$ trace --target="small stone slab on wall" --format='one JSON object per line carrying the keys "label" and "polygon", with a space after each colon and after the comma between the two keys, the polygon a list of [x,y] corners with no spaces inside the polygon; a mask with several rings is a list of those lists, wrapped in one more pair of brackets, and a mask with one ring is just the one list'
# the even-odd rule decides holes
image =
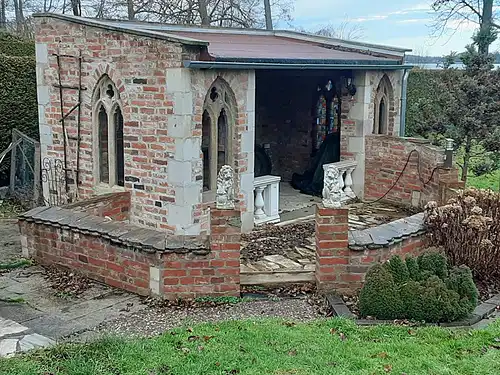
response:
{"label": "small stone slab on wall", "polygon": [[425,228],[423,222],[423,213],[364,230],[348,230],[348,208],[324,208],[323,205],[318,205],[316,213],[316,281],[318,288],[324,291],[333,291],[345,294],[353,294],[362,287],[366,273],[372,265],[385,262],[394,255],[405,255],[409,254],[418,255],[425,246]]}
{"label": "small stone slab on wall", "polygon": [[95,216],[85,212],[56,207],[38,207],[20,216],[19,223],[22,239],[23,253],[32,257],[41,264],[48,265],[54,264],[74,269],[97,281],[142,295],[158,295],[168,299],[193,298],[200,296],[239,295],[240,289],[240,213],[236,210],[212,210],[212,236],[171,236],[164,232]]}

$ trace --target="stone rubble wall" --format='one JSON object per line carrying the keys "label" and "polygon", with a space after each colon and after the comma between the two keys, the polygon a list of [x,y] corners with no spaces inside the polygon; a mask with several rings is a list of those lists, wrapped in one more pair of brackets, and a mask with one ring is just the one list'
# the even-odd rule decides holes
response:
{"label": "stone rubble wall", "polygon": [[418,255],[425,247],[425,229],[423,223],[423,213],[364,230],[348,230],[348,209],[343,208],[337,209],[328,208],[318,205],[316,213],[316,268],[315,275],[318,288],[324,291],[333,291],[343,294],[353,294],[362,287],[365,276],[371,266],[378,263],[383,263],[395,255]]}
{"label": "stone rubble wall", "polygon": [[129,219],[130,205],[130,192],[122,192],[120,193],[112,193],[101,195],[85,200],[63,206],[65,209],[87,213],[91,215],[105,218],[109,218],[115,221],[125,221]]}
{"label": "stone rubble wall", "polygon": [[[378,135],[365,136],[365,177],[364,198],[368,201],[381,198],[397,180],[406,163],[411,152],[415,149],[420,156],[415,153],[411,155],[406,169],[396,185],[383,199],[402,205],[423,206],[430,201],[436,201],[445,204],[441,201],[443,187],[452,186],[459,184],[458,168],[445,169],[443,165],[445,158],[443,150],[430,145],[427,140]],[[419,169],[424,182],[429,182],[425,187],[419,176]],[[435,170],[431,180],[430,179],[434,169],[439,166],[444,168]]]}
{"label": "stone rubble wall", "polygon": [[211,213],[211,236],[173,236],[161,231],[145,228],[92,215],[86,212],[56,207],[38,207],[20,216],[19,221],[21,236],[23,255],[31,257],[41,264],[67,267],[81,273],[94,280],[141,295],[153,295],[172,300],[179,298],[194,298],[200,296],[227,296],[240,295],[240,213],[236,210],[221,210],[213,209]]}

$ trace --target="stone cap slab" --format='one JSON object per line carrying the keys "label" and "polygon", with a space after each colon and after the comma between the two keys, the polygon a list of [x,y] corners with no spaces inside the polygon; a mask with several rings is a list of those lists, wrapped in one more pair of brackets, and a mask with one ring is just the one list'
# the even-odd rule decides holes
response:
{"label": "stone cap slab", "polygon": [[349,244],[349,248],[352,250],[357,250],[361,251],[367,249],[375,249],[389,246],[393,244],[401,241],[406,238],[419,235],[425,233],[424,218],[424,213],[420,213],[418,214],[374,227],[362,230],[349,230],[348,236]]}
{"label": "stone cap slab", "polygon": [[157,252],[166,253],[186,253],[207,254],[210,250],[209,236],[191,236],[173,235],[157,230],[143,227],[119,221],[110,221],[109,219],[88,214],[84,212],[58,207],[38,207],[18,216],[20,221],[32,222],[36,223],[69,230],[80,233],[101,237],[113,243],[119,244],[146,252],[151,253]]}

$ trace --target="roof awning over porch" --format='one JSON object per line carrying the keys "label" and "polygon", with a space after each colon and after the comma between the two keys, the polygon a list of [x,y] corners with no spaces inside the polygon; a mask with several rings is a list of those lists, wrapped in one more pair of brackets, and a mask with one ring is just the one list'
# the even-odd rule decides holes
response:
{"label": "roof awning over porch", "polygon": [[304,63],[300,62],[294,63],[268,62],[232,62],[210,61],[190,61],[188,60],[183,62],[186,68],[199,69],[226,69],[249,70],[286,70],[290,69],[299,70],[342,70],[346,69],[353,70],[400,70],[411,69],[413,65],[391,64],[358,64],[354,62],[349,63]]}

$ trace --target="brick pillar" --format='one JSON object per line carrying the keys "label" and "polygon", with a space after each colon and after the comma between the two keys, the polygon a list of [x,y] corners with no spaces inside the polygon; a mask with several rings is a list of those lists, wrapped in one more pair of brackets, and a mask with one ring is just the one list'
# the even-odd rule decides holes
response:
{"label": "brick pillar", "polygon": [[241,225],[241,218],[239,210],[224,210],[213,208],[210,213],[211,219],[210,247],[213,256],[210,262],[211,268],[215,269],[215,274],[211,281],[214,293],[223,295],[236,296],[240,296],[240,247]]}
{"label": "brick pillar", "polygon": [[316,262],[315,277],[318,290],[325,291],[331,291],[348,287],[345,283],[345,279],[343,275],[347,273],[347,266],[349,262],[348,235],[348,209],[344,208],[335,209],[331,208],[325,208],[321,203],[317,205],[316,212],[315,238],[316,242]]}

